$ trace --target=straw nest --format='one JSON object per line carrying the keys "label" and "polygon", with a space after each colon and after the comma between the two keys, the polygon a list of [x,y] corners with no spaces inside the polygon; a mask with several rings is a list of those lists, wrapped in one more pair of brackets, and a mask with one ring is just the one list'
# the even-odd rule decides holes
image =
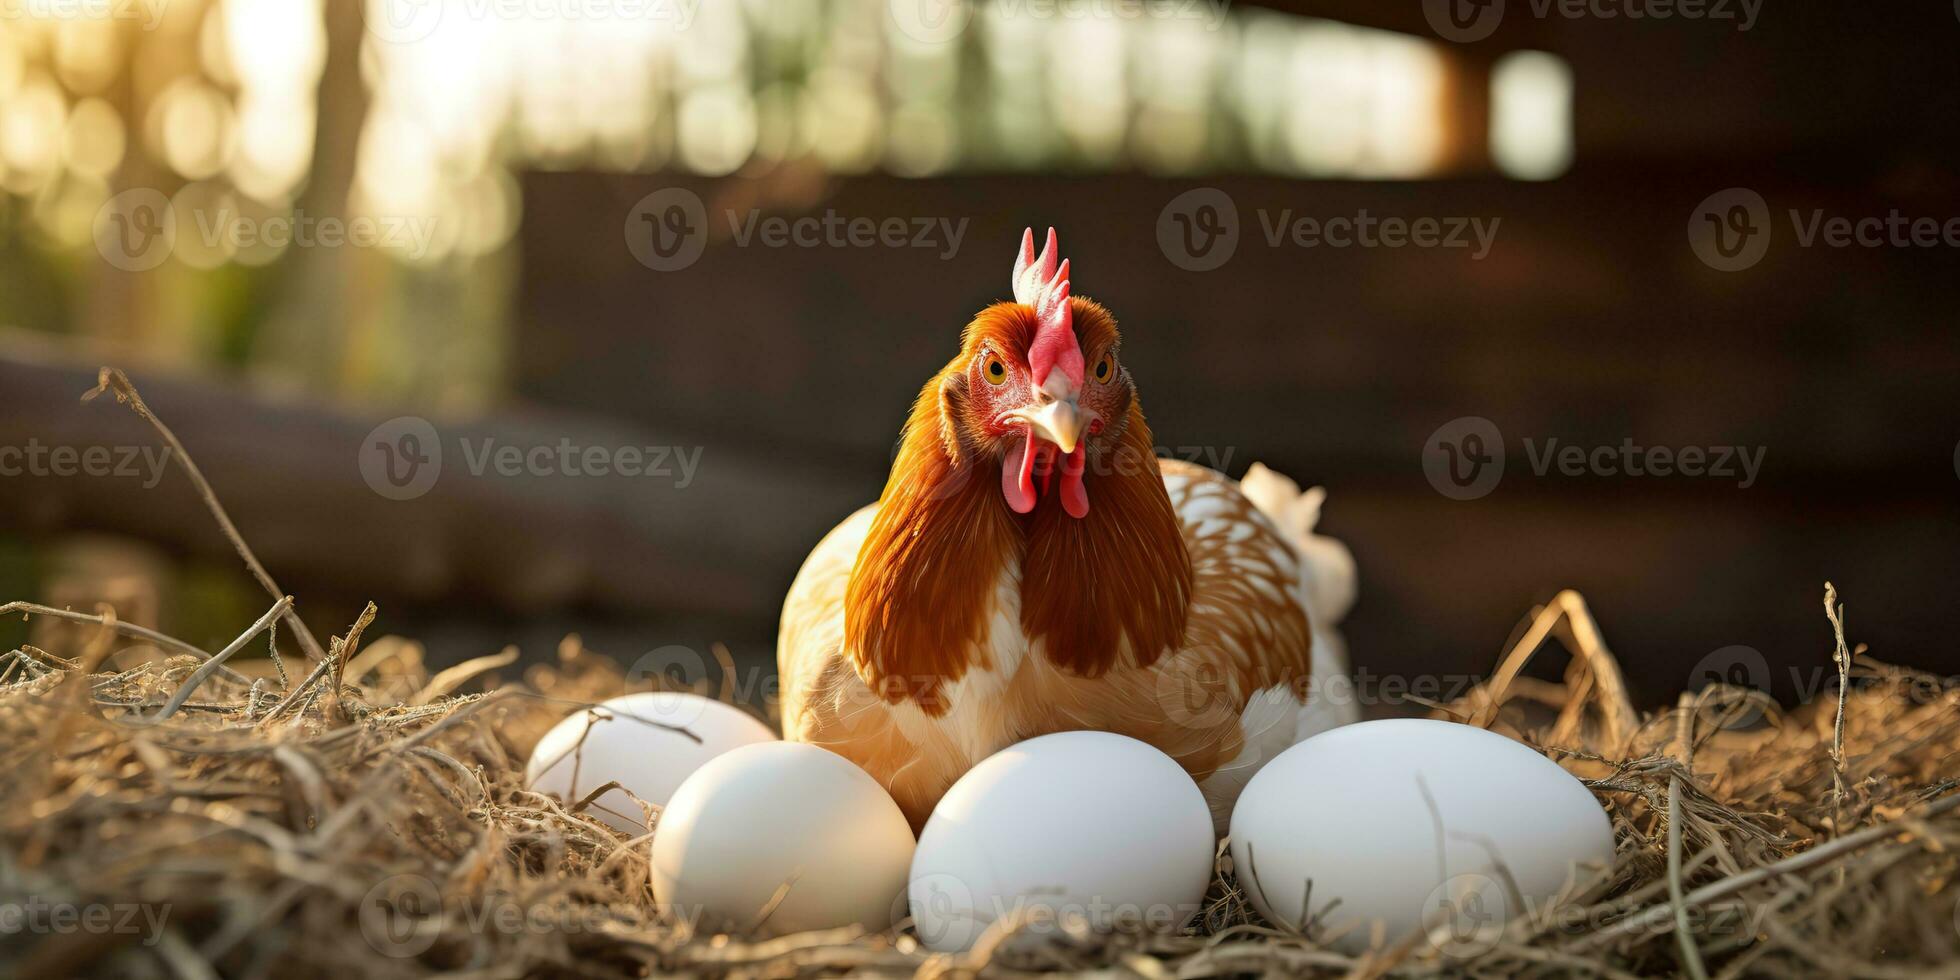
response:
{"label": "straw nest", "polygon": [[[1205,912],[1183,935],[1067,933],[1041,945],[1003,944],[998,930],[962,957],[929,954],[906,932],[846,930],[766,938],[698,934],[656,909],[647,883],[646,836],[621,836],[590,813],[590,799],[563,800],[527,790],[522,775],[530,747],[558,718],[627,689],[618,665],[568,639],[554,663],[507,677],[514,651],[430,674],[413,644],[388,636],[364,645],[373,606],[342,635],[318,644],[236,534],[182,448],[117,372],[104,371],[104,386],[154,423],[274,602],[231,646],[213,653],[99,613],[8,603],[0,612],[75,621],[75,650],[18,649],[0,655],[0,737],[10,749],[0,796],[0,957],[17,976],[404,976],[449,971],[484,976],[579,976],[1031,973],[1056,970],[1185,977],[1261,973],[1339,976],[1954,976],[1960,972],[1953,848],[1960,839],[1953,761],[1960,730],[1953,682],[1876,662],[1845,642],[1842,609],[1827,586],[1818,660],[1838,681],[1827,697],[1785,714],[1759,692],[1715,685],[1660,713],[1637,713],[1581,599],[1568,591],[1536,611],[1487,682],[1432,713],[1490,727],[1531,744],[1585,780],[1614,819],[1617,864],[1556,903],[1468,936],[1439,921],[1438,931],[1354,957],[1332,951],[1317,924],[1282,928],[1258,920],[1222,855]],[[283,626],[308,657],[303,670],[240,651],[260,648]],[[1561,684],[1523,676],[1529,658],[1560,645],[1572,654]]]}

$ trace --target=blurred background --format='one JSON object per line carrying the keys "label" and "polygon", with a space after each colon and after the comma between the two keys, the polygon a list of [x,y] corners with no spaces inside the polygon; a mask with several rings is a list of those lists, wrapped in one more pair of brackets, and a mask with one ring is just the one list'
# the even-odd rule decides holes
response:
{"label": "blurred background", "polygon": [[[0,597],[118,612],[215,650],[268,605],[145,423],[105,400],[80,404],[99,364],[122,365],[195,455],[245,536],[321,637],[377,601],[380,631],[416,638],[438,665],[517,646],[542,659],[568,631],[621,660],[696,665],[720,642],[744,665],[769,666],[779,598],[816,539],[881,488],[900,420],[975,309],[1003,297],[1020,229],[1056,225],[1078,289],[1112,307],[1159,444],[1236,476],[1256,459],[1329,492],[1321,527],[1354,549],[1362,598],[1344,628],[1359,669],[1465,679],[1488,670],[1529,609],[1566,586],[1582,590],[1648,703],[1717,674],[1802,696],[1830,671],[1822,584],[1835,581],[1872,656],[1956,673],[1953,587],[1960,569],[1960,328],[1953,311],[1960,257],[1960,93],[1950,76],[1960,19],[1948,4],[1871,7],[1715,0],[1705,4],[1170,0],[8,0],[0,10]],[[1709,473],[1653,476],[1653,449],[1702,451]],[[7,622],[0,643],[46,641],[44,623]],[[1545,455],[1550,445],[1587,451],[1569,470]]]}

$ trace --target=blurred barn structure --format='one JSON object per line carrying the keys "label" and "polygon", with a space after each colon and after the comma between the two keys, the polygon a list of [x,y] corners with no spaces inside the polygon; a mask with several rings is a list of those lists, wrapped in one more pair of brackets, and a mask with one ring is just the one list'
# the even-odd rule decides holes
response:
{"label": "blurred barn structure", "polygon": [[[1952,9],[1708,4],[1699,16],[1639,16],[1650,4],[1513,4],[1491,22],[1441,3],[1304,2],[1143,5],[708,2],[672,8],[680,22],[515,24],[458,14],[422,23],[387,4],[326,0],[290,25],[260,2],[182,3],[155,29],[118,25],[99,80],[69,67],[67,26],[0,25],[0,222],[0,445],[147,446],[147,427],[117,408],[74,403],[102,359],[123,363],[198,458],[259,553],[323,630],[377,599],[387,630],[423,638],[443,661],[518,642],[540,656],[568,629],[618,657],[726,641],[743,662],[768,663],[778,599],[816,538],[880,489],[900,419],[974,310],[1004,296],[1011,249],[1024,226],[1057,226],[1081,291],[1113,308],[1159,444],[1237,474],[1256,459],[1330,491],[1322,526],[1356,551],[1363,597],[1347,628],[1357,665],[1375,675],[1481,673],[1526,609],[1565,586],[1586,592],[1641,695],[1662,697],[1734,646],[1760,650],[1780,695],[1829,669],[1821,583],[1835,580],[1872,652],[1959,672],[1948,587],[1960,570],[1955,247],[1803,241],[1813,219],[1960,218],[1960,94],[1945,75],[1960,27]],[[0,476],[0,597],[117,598],[211,641],[255,602],[185,485],[41,473]],[[434,236],[358,249],[247,244],[193,232],[211,214],[428,217]],[[695,472],[642,479],[478,470],[467,447],[563,445],[698,452]],[[1469,416],[1496,426],[1507,460],[1493,491],[1456,500],[1424,475],[1432,435]],[[1717,269],[1690,245],[1699,212],[1731,187],[1759,194],[1771,225],[1766,252],[1740,272]],[[408,415],[441,433],[444,475],[412,500],[377,493],[359,462]],[[1366,217],[1488,229],[1484,247],[1301,245],[1290,222]],[[177,244],[164,266],[135,269],[99,237],[130,189],[170,196]],[[751,223],[829,217],[942,228],[930,245],[770,242]],[[1216,262],[1165,240],[1183,196],[1203,188],[1229,204],[1235,244]],[[1757,454],[1759,473],[1633,475],[1598,447]],[[678,229],[698,254],[670,264],[638,242]],[[1575,475],[1543,457],[1550,445],[1588,450]],[[46,160],[27,141],[59,133]]]}

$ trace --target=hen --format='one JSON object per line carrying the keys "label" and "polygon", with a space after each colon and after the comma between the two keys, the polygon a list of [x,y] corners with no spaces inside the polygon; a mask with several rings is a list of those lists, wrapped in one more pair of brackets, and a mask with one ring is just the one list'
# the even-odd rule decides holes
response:
{"label": "hen", "polygon": [[883,782],[917,829],[949,786],[978,761],[1020,740],[1061,730],[1102,729],[1138,738],[1171,755],[1198,781],[1222,830],[1240,790],[1263,763],[1299,739],[1356,718],[1351,689],[1332,686],[1347,668],[1334,627],[1353,599],[1353,563],[1344,546],[1312,533],[1321,497],[1256,464],[1243,486],[1212,470],[1157,457],[1110,311],[1070,292],[1069,262],[1057,262],[1054,230],[1037,259],[1028,230],[1013,269],[1014,301],[984,308],[965,328],[959,354],[923,388],[909,416],[884,494],[831,531],[806,559],[784,602],[778,651],[785,736],[836,750]]}

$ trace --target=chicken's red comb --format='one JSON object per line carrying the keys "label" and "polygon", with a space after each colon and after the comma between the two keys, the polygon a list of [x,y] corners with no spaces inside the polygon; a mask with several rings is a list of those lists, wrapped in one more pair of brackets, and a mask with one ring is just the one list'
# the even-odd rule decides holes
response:
{"label": "chicken's red comb", "polygon": [[1032,228],[1026,229],[1014,267],[1013,286],[1015,301],[1032,307],[1037,317],[1037,330],[1028,354],[1035,385],[1044,385],[1053,366],[1060,366],[1073,386],[1080,387],[1084,375],[1083,357],[1073,332],[1070,302],[1069,262],[1063,258],[1057,266],[1057,235],[1051,226],[1039,259],[1034,254]]}

